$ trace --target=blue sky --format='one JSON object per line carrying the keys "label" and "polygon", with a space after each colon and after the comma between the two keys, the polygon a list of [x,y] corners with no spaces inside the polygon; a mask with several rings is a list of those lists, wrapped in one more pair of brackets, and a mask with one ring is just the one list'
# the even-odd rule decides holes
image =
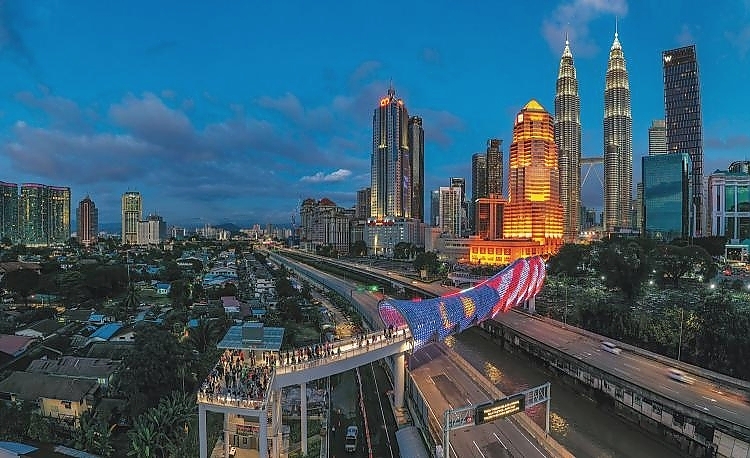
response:
{"label": "blue sky", "polygon": [[[423,116],[426,135],[426,190],[446,185],[450,176],[470,177],[471,154],[483,150],[487,137],[503,138],[506,161],[514,114],[532,97],[552,111],[556,75],[567,29],[578,73],[582,108],[584,157],[601,156],[604,76],[616,18],[630,76],[634,139],[634,184],[640,180],[640,157],[647,151],[647,130],[652,120],[663,117],[661,50],[696,43],[701,74],[706,172],[725,167],[733,160],[747,159],[750,145],[750,2],[585,0],[526,2],[377,1],[196,2],[192,1],[64,2],[56,0],[0,0],[0,181],[31,182],[72,187],[73,207],[88,193],[100,209],[100,222],[118,222],[120,194],[129,189],[142,192],[145,212],[160,213],[168,223],[192,226],[205,223],[288,223],[300,199],[329,197],[341,206],[354,205],[356,190],[369,185],[372,111],[391,80],[412,115]],[[591,172],[582,194],[585,206],[601,207],[601,168]]]}

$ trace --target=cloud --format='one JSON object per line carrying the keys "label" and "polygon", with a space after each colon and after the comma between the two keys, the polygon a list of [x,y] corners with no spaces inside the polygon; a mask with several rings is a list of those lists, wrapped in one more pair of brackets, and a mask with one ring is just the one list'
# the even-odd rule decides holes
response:
{"label": "cloud", "polygon": [[429,64],[438,65],[442,63],[442,57],[439,51],[433,48],[428,48],[423,49],[420,56],[424,62]]}
{"label": "cloud", "polygon": [[628,11],[627,0],[570,0],[561,4],[553,11],[552,15],[543,21],[542,32],[552,51],[556,53],[562,53],[565,34],[568,34],[572,50],[574,55],[589,56],[594,55],[597,50],[597,46],[589,37],[589,24],[596,19],[604,15],[615,15],[621,17],[625,16]]}
{"label": "cloud", "polygon": [[349,79],[349,83],[353,86],[357,84],[361,81],[372,75],[375,71],[379,69],[382,65],[379,61],[369,60],[364,62],[357,67],[352,74]]}
{"label": "cloud", "polygon": [[441,110],[419,109],[414,111],[415,114],[420,115],[423,119],[423,125],[425,132],[425,137],[426,141],[434,142],[443,147],[448,147],[454,142],[449,134],[452,131],[460,131],[464,130],[465,126],[464,122],[457,116],[447,111]]}
{"label": "cloud", "polygon": [[316,183],[327,182],[337,182],[346,180],[353,174],[350,170],[343,169],[339,169],[326,175],[324,172],[318,172],[313,175],[309,176],[304,176],[299,180],[302,182]]}
{"label": "cloud", "polygon": [[684,23],[681,28],[680,33],[676,37],[676,41],[680,46],[684,46],[689,45],[695,43],[695,39],[692,31],[690,26]]}
{"label": "cloud", "polygon": [[738,52],[741,58],[745,58],[750,48],[750,24],[748,24],[737,31],[725,31],[724,36]]}
{"label": "cloud", "polygon": [[[16,100],[28,107],[38,109],[45,113],[48,117],[51,123],[52,127],[59,128],[67,127],[67,128],[87,130],[88,127],[86,117],[77,104],[72,100],[50,94],[47,88],[41,87],[43,95],[39,97],[28,91],[19,92],[15,96]],[[91,117],[90,113],[87,117]]]}
{"label": "cloud", "polygon": [[6,0],[0,0],[0,55],[6,55],[23,67],[28,68],[33,67],[35,61],[34,56],[28,47],[20,31],[19,24],[25,23],[26,19],[20,6],[26,2],[14,2]]}
{"label": "cloud", "polygon": [[705,149],[729,150],[750,148],[750,136],[745,134],[740,134],[724,138],[714,137],[705,138]]}

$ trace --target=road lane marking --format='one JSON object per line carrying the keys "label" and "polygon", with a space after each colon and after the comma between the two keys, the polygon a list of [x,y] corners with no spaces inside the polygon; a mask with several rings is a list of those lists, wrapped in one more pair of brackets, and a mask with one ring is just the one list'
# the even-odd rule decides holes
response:
{"label": "road lane marking", "polygon": [[619,372],[623,374],[630,375],[629,373],[623,370],[618,368],[614,368],[614,370]]}
{"label": "road lane marking", "polygon": [[476,448],[483,458],[486,458],[484,454],[481,450],[479,446],[477,445],[476,441],[472,441]]}
{"label": "road lane marking", "polygon": [[623,365],[632,369],[639,371],[641,370],[640,368],[633,366],[627,363],[624,363]]}
{"label": "road lane marking", "polygon": [[675,390],[664,385],[660,385],[660,386],[662,389],[666,389],[666,390],[675,392]]}
{"label": "road lane marking", "polygon": [[734,411],[729,409],[724,408],[720,406],[717,405],[713,407],[715,407],[717,408],[725,411],[736,415],[738,413]]}
{"label": "road lane marking", "polygon": [[515,424],[515,423],[509,420],[508,422],[518,431],[518,433],[522,435],[532,447],[534,447],[540,455],[545,456],[546,456],[543,452],[538,449],[535,444],[533,444],[530,440]]}
{"label": "road lane marking", "polygon": [[700,409],[704,410],[704,411],[708,412],[710,410],[706,407],[698,404],[693,404]]}
{"label": "road lane marking", "polygon": [[506,446],[497,434],[493,432],[493,434],[498,441],[504,448],[506,450],[508,450],[507,446]]}
{"label": "road lane marking", "polygon": [[710,402],[715,403],[717,402],[716,399],[705,396],[702,396],[702,398],[703,398],[710,401]]}

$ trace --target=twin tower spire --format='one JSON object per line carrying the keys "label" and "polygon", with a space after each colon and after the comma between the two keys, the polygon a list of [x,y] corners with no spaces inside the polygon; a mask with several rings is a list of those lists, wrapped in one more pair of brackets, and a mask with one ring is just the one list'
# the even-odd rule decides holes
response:
{"label": "twin tower spire", "polygon": [[[616,26],[605,77],[603,131],[603,151],[593,156],[604,159],[604,215],[602,223],[605,231],[611,231],[619,227],[630,227],[630,208],[632,196],[632,122],[629,83],[624,56]],[[558,153],[558,165],[560,176],[561,203],[563,207],[564,236],[567,241],[577,240],[581,230],[581,138],[580,101],[576,71],[568,37],[566,32],[564,49],[561,58],[556,87],[554,132]]]}

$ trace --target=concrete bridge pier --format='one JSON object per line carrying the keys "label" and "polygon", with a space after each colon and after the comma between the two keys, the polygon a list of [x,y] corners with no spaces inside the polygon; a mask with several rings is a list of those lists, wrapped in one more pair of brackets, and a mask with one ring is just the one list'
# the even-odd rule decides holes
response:
{"label": "concrete bridge pier", "polygon": [[306,456],[308,452],[308,434],[307,427],[308,429],[307,418],[307,402],[306,383],[304,382],[300,384],[300,407],[301,421],[301,451],[303,456]]}
{"label": "concrete bridge pier", "polygon": [[394,381],[394,408],[402,408],[404,399],[405,383],[404,377],[405,371],[405,357],[404,352],[394,355],[394,375],[393,373]]}
{"label": "concrete bridge pier", "polygon": [[199,419],[199,454],[200,458],[208,458],[208,454],[206,418],[206,409],[203,404],[199,404],[199,413],[198,411]]}
{"label": "concrete bridge pier", "polygon": [[263,409],[260,413],[259,418],[259,458],[265,458],[269,456],[268,449],[268,417],[267,410]]}

